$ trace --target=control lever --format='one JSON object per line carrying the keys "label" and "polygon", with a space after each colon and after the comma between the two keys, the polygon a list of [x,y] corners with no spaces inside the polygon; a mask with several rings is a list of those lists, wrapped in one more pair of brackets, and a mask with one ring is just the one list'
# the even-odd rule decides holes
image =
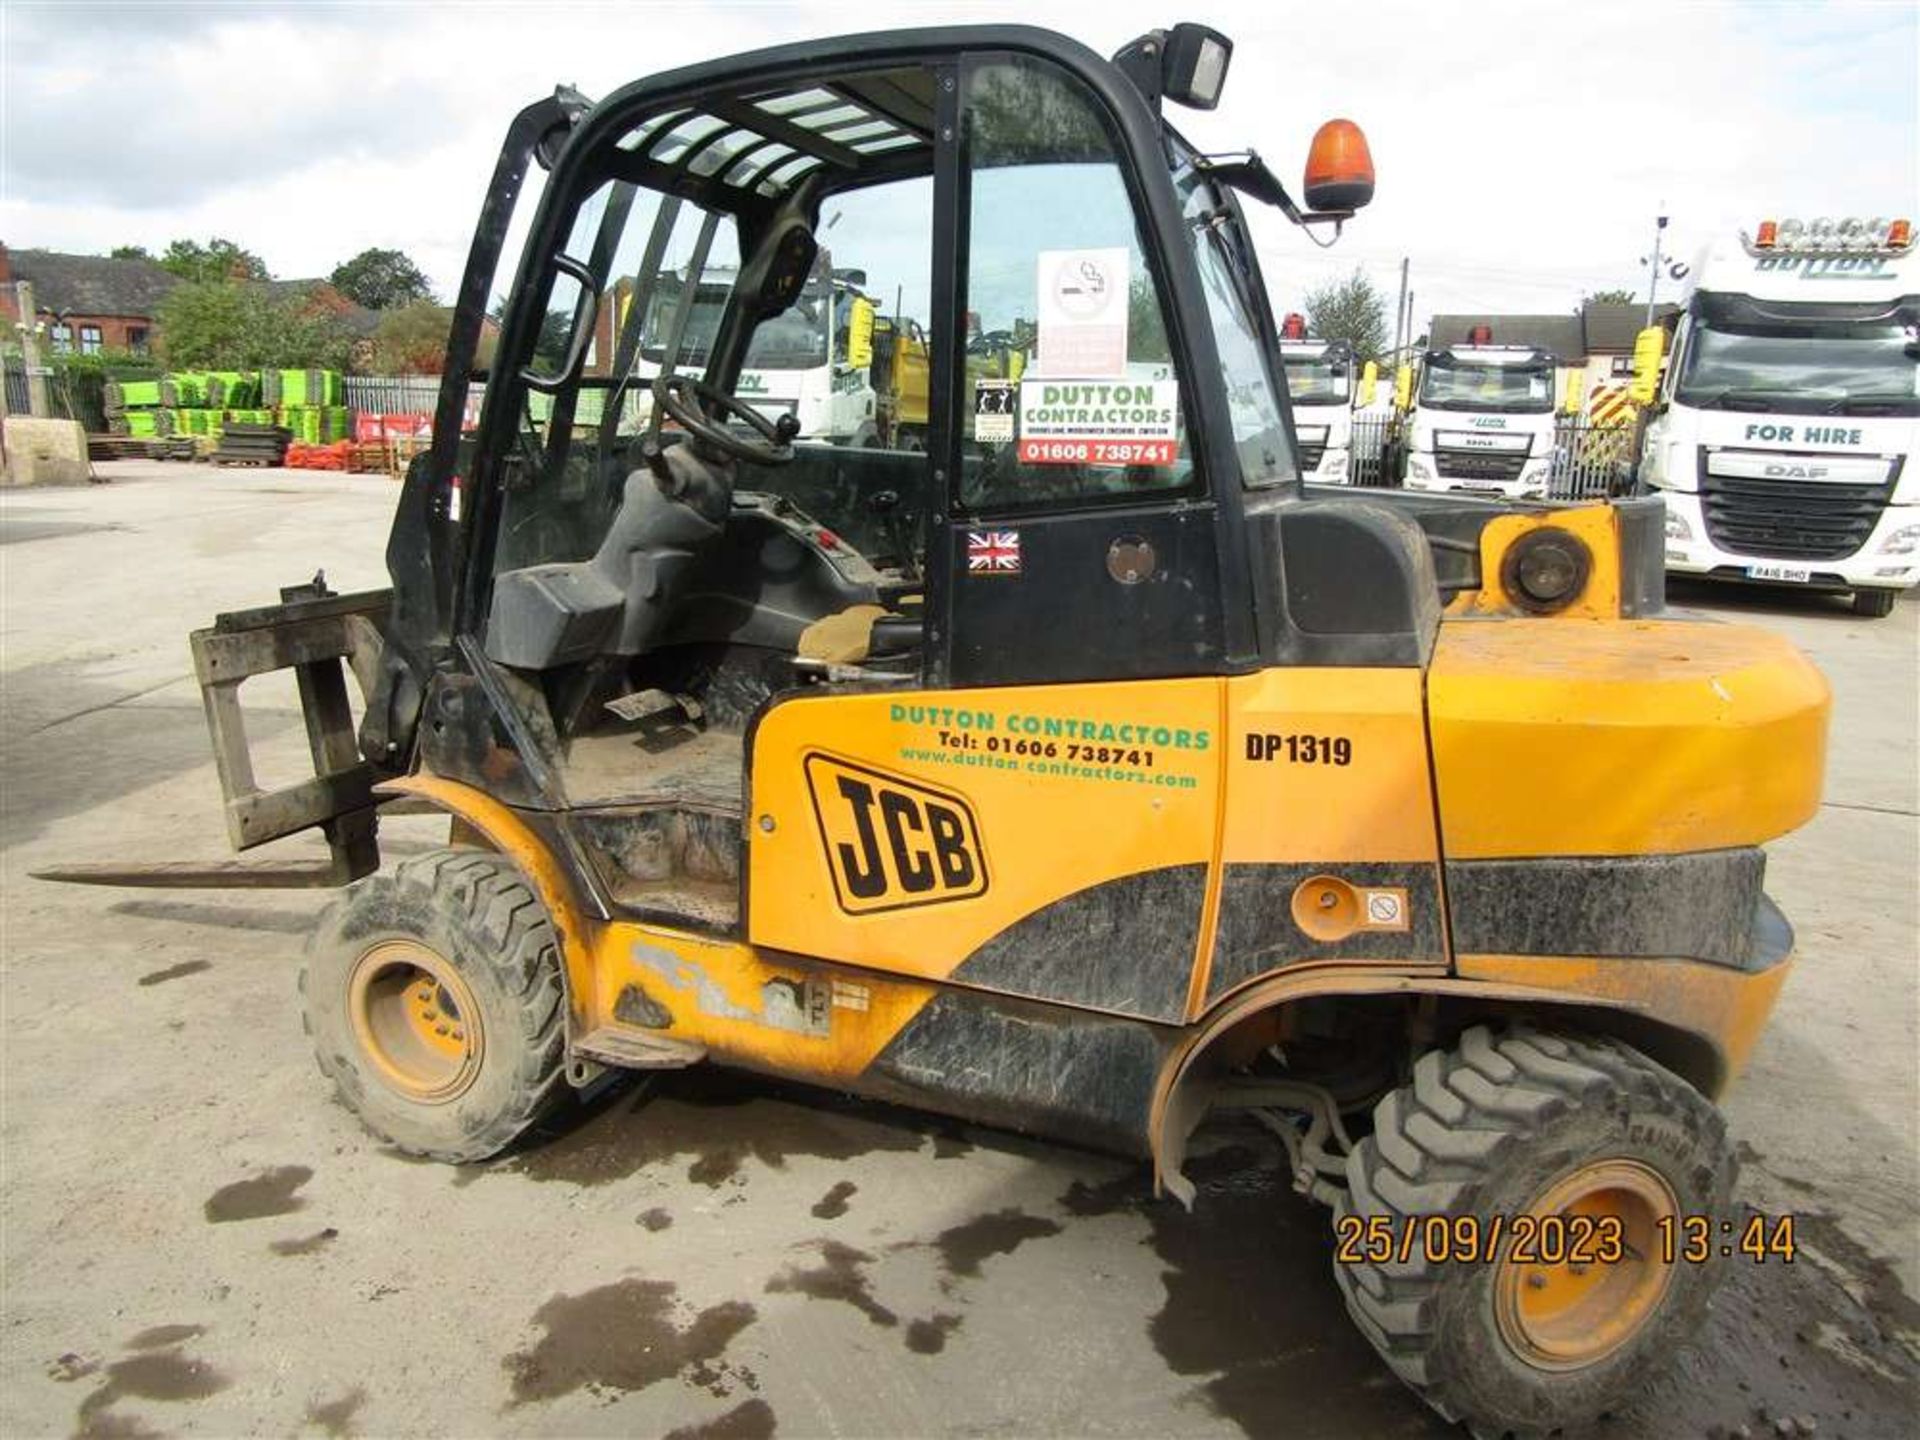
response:
{"label": "control lever", "polygon": [[903,578],[911,581],[919,579],[907,531],[899,511],[901,498],[897,490],[885,489],[874,493],[868,500],[869,511],[880,518],[885,527]]}
{"label": "control lever", "polygon": [[774,419],[774,428],[779,443],[783,445],[789,444],[799,436],[802,428],[801,423],[793,412],[787,411]]}

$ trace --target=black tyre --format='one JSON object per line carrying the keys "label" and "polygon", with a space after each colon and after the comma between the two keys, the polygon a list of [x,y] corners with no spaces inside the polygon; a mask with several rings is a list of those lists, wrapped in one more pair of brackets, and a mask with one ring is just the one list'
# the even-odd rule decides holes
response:
{"label": "black tyre", "polygon": [[[1348,1193],[1336,1207],[1342,1236],[1367,1222],[1392,1241],[1391,1260],[1336,1264],[1336,1277],[1353,1319],[1393,1370],[1442,1414],[1484,1436],[1535,1436],[1591,1421],[1619,1403],[1701,1323],[1718,1272],[1710,1265],[1666,1264],[1661,1221],[1725,1214],[1736,1168],[1718,1111],[1686,1082],[1625,1045],[1597,1039],[1477,1027],[1464,1032],[1454,1050],[1428,1052],[1415,1066],[1413,1083],[1386,1096],[1375,1110],[1376,1129],[1348,1157]],[[1614,1262],[1539,1264],[1577,1233],[1622,1235],[1624,1244]],[[1515,1216],[1594,1217],[1603,1227],[1588,1231],[1529,1225],[1535,1257],[1515,1256]],[[1459,1258],[1458,1240],[1473,1236],[1483,1246],[1497,1216],[1504,1227],[1497,1258]],[[1428,1253],[1453,1239],[1455,1259]],[[1398,1244],[1408,1224],[1417,1225],[1415,1244]]]}
{"label": "black tyre", "polygon": [[1898,592],[1892,589],[1874,588],[1865,588],[1854,591],[1853,610],[1857,615],[1868,618],[1884,618],[1892,613],[1898,597]]}
{"label": "black tyre", "polygon": [[477,1161],[499,1152],[551,1108],[565,1092],[563,995],[558,945],[543,907],[514,865],[496,854],[446,849],[407,860],[392,873],[363,880],[322,914],[310,939],[300,980],[307,1026],[320,1068],[335,1084],[339,1097],[371,1130],[410,1153],[455,1162]]}

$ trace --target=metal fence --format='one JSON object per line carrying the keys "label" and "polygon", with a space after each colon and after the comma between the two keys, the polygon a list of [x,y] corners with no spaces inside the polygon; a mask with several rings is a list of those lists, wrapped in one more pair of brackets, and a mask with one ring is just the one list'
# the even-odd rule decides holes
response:
{"label": "metal fence", "polygon": [[1397,488],[1402,484],[1403,464],[1403,418],[1397,414],[1376,414],[1358,413],[1353,416],[1348,478],[1349,485],[1370,488]]}
{"label": "metal fence", "polygon": [[1636,423],[1597,424],[1584,416],[1561,418],[1556,424],[1549,481],[1550,499],[1584,499],[1621,496],[1632,493],[1635,485],[1640,428]]}

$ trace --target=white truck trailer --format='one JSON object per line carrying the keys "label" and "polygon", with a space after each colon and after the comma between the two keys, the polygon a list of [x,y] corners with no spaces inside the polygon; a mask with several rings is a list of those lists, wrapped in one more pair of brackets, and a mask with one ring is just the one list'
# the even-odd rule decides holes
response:
{"label": "white truck trailer", "polygon": [[1667,504],[1665,559],[1669,573],[1851,592],[1858,614],[1889,614],[1899,592],[1920,581],[1920,269],[1908,219],[1762,220],[1752,233],[1710,247],[1694,268],[1663,385],[1643,442],[1640,472],[1643,483],[1663,493]]}

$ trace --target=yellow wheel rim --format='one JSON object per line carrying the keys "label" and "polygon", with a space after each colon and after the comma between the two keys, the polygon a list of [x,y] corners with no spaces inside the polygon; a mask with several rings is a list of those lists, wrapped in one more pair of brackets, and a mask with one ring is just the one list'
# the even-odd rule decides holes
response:
{"label": "yellow wheel rim", "polygon": [[465,1092],[476,1078],[484,1052],[484,1035],[480,1009],[456,969],[435,951],[414,941],[386,940],[370,948],[356,963],[348,979],[348,1009],[355,1038],[377,1077],[409,1100],[429,1104],[447,1103]]}
{"label": "yellow wheel rim", "polygon": [[1590,1217],[1621,1241],[1617,1260],[1591,1260],[1590,1255],[1549,1264],[1542,1254],[1532,1264],[1511,1260],[1511,1246],[1496,1265],[1493,1300],[1501,1336],[1516,1355],[1536,1368],[1566,1372],[1592,1365],[1623,1347],[1657,1313],[1672,1281],[1672,1267],[1661,1261],[1659,1222],[1677,1215],[1678,1203],[1671,1187],[1655,1170],[1634,1160],[1609,1160],[1583,1166],[1551,1186],[1527,1212],[1534,1217]]}

